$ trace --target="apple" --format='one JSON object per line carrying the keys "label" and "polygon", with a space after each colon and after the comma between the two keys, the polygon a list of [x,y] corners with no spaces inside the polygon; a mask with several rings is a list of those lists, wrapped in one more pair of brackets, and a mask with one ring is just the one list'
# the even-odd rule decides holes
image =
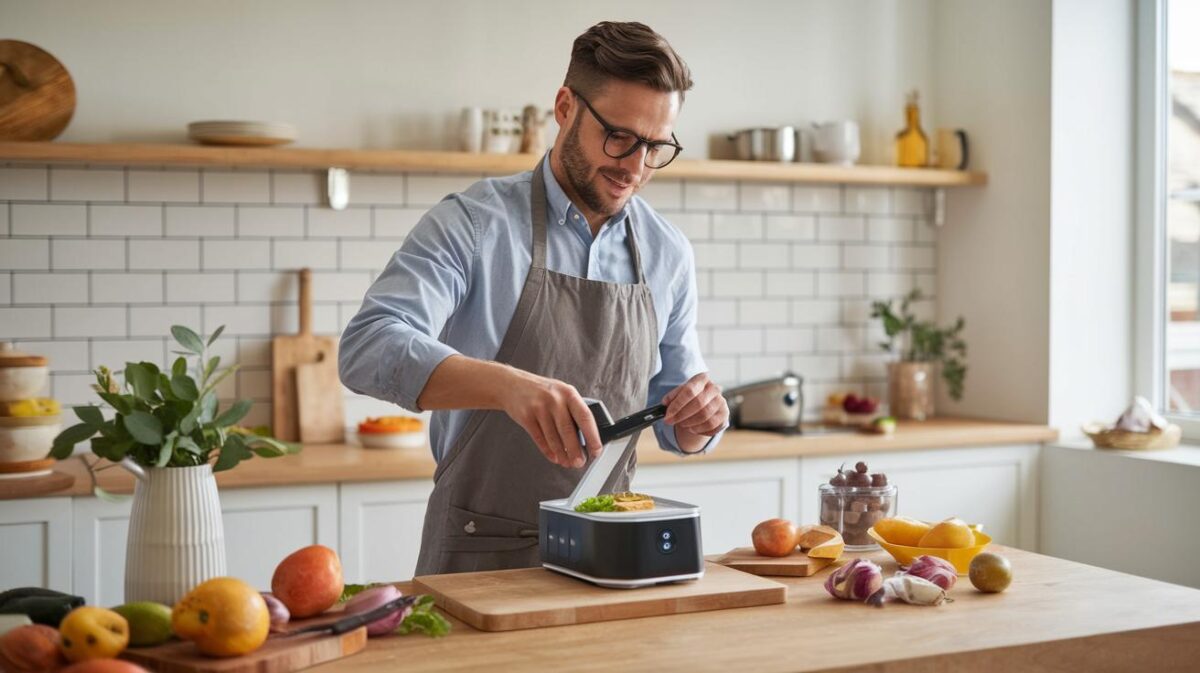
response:
{"label": "apple", "polygon": [[797,530],[793,523],[788,520],[780,518],[773,518],[760,523],[753,529],[752,536],[753,545],[757,553],[764,556],[781,557],[791,554],[795,549],[797,542]]}

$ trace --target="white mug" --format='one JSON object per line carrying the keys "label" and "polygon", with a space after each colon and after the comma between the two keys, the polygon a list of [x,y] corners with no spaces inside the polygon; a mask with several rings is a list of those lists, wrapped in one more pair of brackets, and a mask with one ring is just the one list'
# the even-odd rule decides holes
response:
{"label": "white mug", "polygon": [[485,130],[484,109],[477,107],[464,107],[461,114],[459,134],[460,138],[460,149],[465,152],[476,153],[482,152],[484,141]]}
{"label": "white mug", "polygon": [[814,130],[813,155],[817,162],[847,165],[853,165],[858,159],[861,153],[860,136],[858,124],[854,121],[836,121],[812,125]]}

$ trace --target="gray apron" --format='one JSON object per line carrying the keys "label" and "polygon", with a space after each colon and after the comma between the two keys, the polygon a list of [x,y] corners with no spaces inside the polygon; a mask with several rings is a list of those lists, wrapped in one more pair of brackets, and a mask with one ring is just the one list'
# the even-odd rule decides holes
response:
{"label": "gray apron", "polygon": [[[517,306],[495,360],[519,369],[574,385],[581,395],[603,401],[615,419],[644,408],[657,349],[657,319],[629,218],[624,219],[627,243],[637,280],[636,284],[618,284],[565,275],[546,269],[547,207],[543,170],[540,162],[531,180],[532,262]],[[538,502],[568,497],[586,468],[564,468],[547,461],[525,430],[502,411],[475,410],[436,470],[424,524],[416,575],[539,566],[538,529]],[[627,490],[636,466],[636,453],[630,449],[628,461],[605,487],[614,491]]]}

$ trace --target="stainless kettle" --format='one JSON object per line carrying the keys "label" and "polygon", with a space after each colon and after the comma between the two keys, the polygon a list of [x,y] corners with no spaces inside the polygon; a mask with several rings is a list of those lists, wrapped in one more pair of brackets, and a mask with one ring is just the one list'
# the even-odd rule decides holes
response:
{"label": "stainless kettle", "polygon": [[730,422],[733,427],[776,430],[798,428],[801,422],[803,409],[802,378],[788,371],[781,376],[734,387],[723,392],[730,410]]}

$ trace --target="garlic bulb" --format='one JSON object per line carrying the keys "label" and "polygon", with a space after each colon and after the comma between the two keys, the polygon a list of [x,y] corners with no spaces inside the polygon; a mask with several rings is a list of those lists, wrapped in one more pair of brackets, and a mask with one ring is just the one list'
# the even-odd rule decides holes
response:
{"label": "garlic bulb", "polygon": [[951,563],[941,558],[928,555],[922,555],[914,560],[907,570],[900,574],[909,575],[930,581],[942,589],[949,590],[955,585],[957,578],[957,570]]}
{"label": "garlic bulb", "polygon": [[840,599],[849,600],[864,601],[879,590],[882,582],[882,569],[872,561],[861,558],[856,558],[850,563],[837,569],[827,578],[824,586],[831,595]]}
{"label": "garlic bulb", "polygon": [[927,580],[912,575],[899,574],[882,582],[882,588],[870,597],[870,603],[881,608],[885,600],[900,600],[906,603],[917,605],[938,605],[949,600],[945,591],[937,585]]}

